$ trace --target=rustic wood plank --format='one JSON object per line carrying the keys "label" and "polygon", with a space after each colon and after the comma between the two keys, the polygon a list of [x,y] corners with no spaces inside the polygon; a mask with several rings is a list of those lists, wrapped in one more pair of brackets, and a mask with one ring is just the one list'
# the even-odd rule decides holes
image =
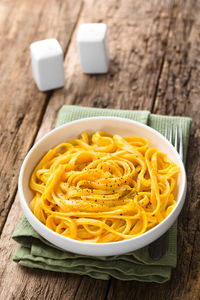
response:
{"label": "rustic wood plank", "polygon": [[172,300],[178,296],[182,299],[199,299],[200,295],[200,237],[199,216],[198,209],[200,205],[199,173],[200,165],[200,120],[199,116],[200,106],[200,102],[199,98],[200,92],[200,76],[199,72],[200,66],[200,51],[199,46],[200,38],[199,34],[200,30],[200,1],[185,1],[177,2],[177,8],[175,11],[173,28],[171,32],[162,73],[158,89],[154,110],[157,113],[165,113],[163,114],[190,116],[193,121],[189,147],[189,152],[186,169],[188,180],[188,190],[185,204],[179,219],[178,236],[178,264],[173,273],[172,279],[169,284],[163,291],[167,297],[171,289],[170,296]]}
{"label": "rustic wood plank", "polygon": [[[199,97],[200,93],[200,77],[199,73],[200,63],[199,57],[200,57],[199,43],[200,39],[199,33],[200,29],[200,1],[175,1],[173,13],[173,17],[170,30],[168,43],[158,86],[158,91],[155,98],[155,104],[152,112],[160,114],[189,116],[193,118],[192,133],[190,139],[186,171],[188,179],[188,190],[185,205],[179,218],[178,235],[178,261],[176,269],[173,270],[172,279],[168,283],[160,285],[156,284],[129,282],[123,283],[119,281],[113,280],[111,286],[107,299],[170,299],[197,300],[200,296],[200,241],[199,212],[200,199],[199,180],[200,158],[200,121],[199,117],[200,105]],[[129,291],[124,294],[123,291]]]}
{"label": "rustic wood plank", "polygon": [[0,233],[6,218],[10,207],[14,199],[16,193],[18,172],[25,155],[32,144],[36,134],[51,93],[42,93],[38,91],[32,79],[29,55],[29,44],[34,41],[51,37],[56,37],[60,42],[65,52],[82,6],[82,0],[73,2],[69,0],[63,1],[52,0],[48,1],[44,0],[33,0],[27,1],[23,0],[13,1],[7,1],[5,0],[0,3],[0,49],[1,53],[0,64],[0,74],[1,78],[0,85],[1,94],[0,101],[0,158],[0,181],[4,183],[0,188],[1,195],[0,204]]}

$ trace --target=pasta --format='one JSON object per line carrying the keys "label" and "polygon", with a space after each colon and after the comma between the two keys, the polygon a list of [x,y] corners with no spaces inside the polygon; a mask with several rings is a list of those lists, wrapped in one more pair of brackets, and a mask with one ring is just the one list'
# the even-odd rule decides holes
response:
{"label": "pasta", "polygon": [[167,158],[166,154],[160,152],[155,148],[150,147],[147,139],[139,137],[122,137],[118,135],[113,136],[107,133],[99,131],[91,135],[83,131],[80,137],[58,145],[47,152],[35,168],[30,179],[30,187],[34,194],[30,207],[35,216],[50,229],[64,236],[81,241],[98,243],[107,242],[114,242],[129,239],[140,235],[162,222],[173,209],[176,203],[175,198],[176,188],[179,171],[179,167]]}

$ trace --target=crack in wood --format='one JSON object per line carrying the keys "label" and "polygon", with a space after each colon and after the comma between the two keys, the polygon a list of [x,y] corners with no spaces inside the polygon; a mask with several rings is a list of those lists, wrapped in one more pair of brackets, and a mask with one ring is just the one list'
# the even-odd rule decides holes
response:
{"label": "crack in wood", "polygon": [[84,1],[82,1],[80,7],[77,17],[76,21],[73,26],[69,40],[69,41],[64,51],[64,58],[65,58],[69,49],[69,47],[71,43],[72,38],[77,27],[77,25],[79,21],[81,14],[84,8]]}
{"label": "crack in wood", "polygon": [[112,278],[110,279],[109,280],[106,291],[105,298],[103,299],[108,300],[109,299],[109,295],[111,284],[112,286],[113,278]]}
{"label": "crack in wood", "polygon": [[160,66],[160,69],[158,75],[157,81],[155,86],[155,90],[153,98],[153,100],[151,108],[151,112],[155,111],[154,110],[155,105],[157,97],[160,81],[162,74],[165,61],[166,57],[166,52],[168,44],[168,40],[170,31],[171,26],[172,28],[173,12],[174,4],[174,0],[171,1],[169,6],[170,10],[170,20],[169,24],[166,38],[165,43],[165,49],[163,54],[162,59]]}

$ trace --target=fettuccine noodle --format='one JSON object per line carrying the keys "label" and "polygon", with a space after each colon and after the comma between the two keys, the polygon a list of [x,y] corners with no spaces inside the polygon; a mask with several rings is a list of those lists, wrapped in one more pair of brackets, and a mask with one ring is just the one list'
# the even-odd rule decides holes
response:
{"label": "fettuccine noodle", "polygon": [[165,154],[154,148],[149,148],[149,140],[139,137],[122,137],[118,135],[113,136],[107,133],[99,131],[91,135],[85,132],[81,134],[79,138],[58,145],[51,149],[40,161],[32,173],[30,181],[30,187],[34,193],[34,197],[30,203],[30,207],[36,217],[50,229],[64,236],[81,241],[98,243],[107,242],[113,242],[133,238],[147,231],[163,221],[176,205],[175,196],[179,167],[167,158]]}

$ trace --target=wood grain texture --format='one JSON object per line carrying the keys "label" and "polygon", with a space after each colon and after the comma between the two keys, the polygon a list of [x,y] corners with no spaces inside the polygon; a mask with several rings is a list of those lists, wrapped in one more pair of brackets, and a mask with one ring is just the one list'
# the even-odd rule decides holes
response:
{"label": "wood grain texture", "polygon": [[[32,83],[29,64],[19,63],[17,68],[29,76],[24,89],[32,91],[32,95],[37,101],[32,112],[28,99],[24,96],[30,94],[18,89],[19,79],[11,91],[18,96],[27,107],[27,113],[22,122],[23,126],[14,143],[21,138],[20,150],[16,158],[16,169],[12,170],[13,180],[16,184],[17,174],[20,163],[34,139],[39,128],[37,139],[54,127],[58,111],[63,104],[72,104],[107,108],[140,109],[148,109],[155,113],[175,115],[187,115],[193,117],[193,125],[191,141],[189,149],[187,169],[188,179],[188,191],[187,200],[179,221],[178,260],[177,268],[173,272],[171,281],[162,285],[150,283],[126,282],[113,279],[109,281],[95,280],[88,277],[33,270],[21,267],[12,262],[12,258],[16,245],[11,239],[11,235],[21,215],[17,196],[10,211],[2,233],[0,249],[0,299],[140,299],[156,299],[195,300],[199,299],[200,289],[200,268],[199,261],[200,253],[199,194],[199,177],[198,172],[200,168],[199,149],[200,143],[199,114],[199,82],[200,2],[192,0],[175,0],[169,1],[153,0],[144,2],[127,0],[123,1],[112,0],[106,2],[102,1],[85,0],[68,49],[68,37],[65,43],[66,54],[65,65],[66,80],[65,88],[53,92],[47,101],[42,94],[38,92]],[[108,26],[109,47],[111,60],[110,70],[107,75],[90,76],[82,74],[77,53],[76,42],[76,34],[78,25],[85,22],[105,22]],[[33,35],[42,36],[51,24],[54,7],[58,6],[53,2],[47,18],[47,4],[42,1],[35,1],[35,10],[40,11],[41,19],[48,18],[48,25],[40,20]],[[9,116],[19,115],[19,104],[8,89],[4,91],[7,98],[10,94],[12,100],[4,109],[6,113],[5,120],[9,120]],[[28,9],[24,1],[16,1],[22,13],[17,13],[17,20],[24,20],[26,13]],[[66,1],[60,2],[59,14],[61,23],[65,28]],[[0,6],[0,17],[8,11],[8,1],[3,1]],[[7,37],[15,33],[10,17],[10,22],[5,33]],[[63,30],[59,29],[61,36],[59,40],[62,44],[65,37]],[[13,151],[8,158],[9,162],[7,169],[13,162]],[[24,140],[28,130],[30,125],[31,133],[28,141]],[[8,126],[7,132],[11,134],[11,128],[15,128],[15,122]],[[15,114],[10,104],[14,104],[18,110]],[[23,28],[24,21],[14,21],[19,25]],[[5,75],[16,79],[15,73]],[[5,182],[11,182],[9,178],[5,177]],[[23,48],[25,43],[21,36]],[[25,117],[28,121],[23,124]],[[5,123],[1,130],[5,130]],[[75,5],[73,0],[72,11]],[[43,4],[42,9],[37,7]],[[33,125],[29,124],[31,118]]]}
{"label": "wood grain texture", "polygon": [[199,72],[200,68],[200,50],[199,46],[200,38],[200,1],[185,1],[183,5],[177,5],[174,11],[173,25],[170,34],[161,78],[159,83],[158,92],[155,104],[154,111],[156,113],[187,116],[191,117],[193,121],[190,139],[186,170],[188,179],[188,189],[185,203],[179,219],[178,236],[178,264],[173,273],[172,279],[166,290],[166,294],[169,289],[173,291],[169,295],[174,298],[178,296],[187,299],[200,299],[200,220],[199,216],[200,200],[199,175],[200,165],[200,136],[199,132],[200,124],[200,101],[199,97],[200,93],[200,76]]}
{"label": "wood grain texture", "polygon": [[24,0],[8,1],[3,0],[0,4],[0,74],[1,78],[0,85],[1,94],[0,99],[0,158],[0,181],[3,183],[0,188],[1,197],[0,202],[0,233],[16,193],[18,172],[25,155],[31,146],[36,135],[49,99],[51,92],[47,93],[39,92],[34,83],[32,78],[29,54],[29,46],[31,42],[42,39],[53,37],[57,38],[60,42],[65,52],[69,42],[81,8],[81,0],[76,1],[72,4],[71,0],[63,1],[52,0],[48,1],[44,0],[37,1],[33,0],[27,1]]}

